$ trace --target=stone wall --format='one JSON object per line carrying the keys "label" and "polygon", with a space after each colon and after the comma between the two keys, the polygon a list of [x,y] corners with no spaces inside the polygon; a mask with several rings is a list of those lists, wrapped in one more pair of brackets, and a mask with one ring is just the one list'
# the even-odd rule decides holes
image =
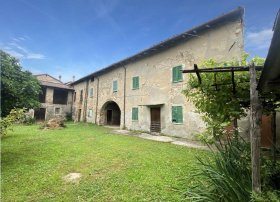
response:
{"label": "stone wall", "polygon": [[[113,101],[118,104],[121,111],[120,128],[126,127],[127,129],[150,131],[150,105],[156,105],[161,106],[161,129],[162,133],[172,136],[177,136],[191,139],[195,138],[195,134],[199,133],[205,129],[205,123],[201,120],[200,115],[196,113],[193,104],[188,102],[182,92],[187,81],[188,75],[183,74],[183,82],[172,83],[172,68],[181,64],[186,69],[193,68],[194,63],[198,63],[209,58],[213,58],[219,61],[223,61],[235,59],[240,61],[243,50],[243,24],[239,21],[235,22],[230,22],[214,29],[209,28],[209,30],[198,36],[181,43],[171,48],[167,48],[160,52],[124,66],[119,67],[95,77],[93,82],[88,80],[90,86],[94,87],[94,97],[86,100],[88,104],[86,110],[91,109],[97,114],[96,123],[99,124],[102,117],[102,107],[109,101]],[[171,107],[178,105],[183,106],[183,124],[173,124],[171,118]],[[86,89],[86,81],[73,85],[77,95],[78,100],[80,89]],[[132,121],[132,107],[138,107],[139,111],[139,121]],[[139,76],[140,80],[139,85],[139,89],[132,90],[132,77]],[[113,81],[118,80],[118,91],[113,93]],[[79,108],[83,110],[83,105],[74,104],[76,111]],[[85,119],[95,123],[95,117]],[[99,84],[99,92],[97,97],[97,87]],[[74,116],[78,113],[74,112]]]}

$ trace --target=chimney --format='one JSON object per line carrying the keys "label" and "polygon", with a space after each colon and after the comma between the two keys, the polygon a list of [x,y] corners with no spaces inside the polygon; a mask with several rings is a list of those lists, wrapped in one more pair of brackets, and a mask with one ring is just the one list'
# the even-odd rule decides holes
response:
{"label": "chimney", "polygon": [[72,77],[73,83],[75,80],[75,76]]}
{"label": "chimney", "polygon": [[61,82],[61,75],[59,75],[59,79]]}

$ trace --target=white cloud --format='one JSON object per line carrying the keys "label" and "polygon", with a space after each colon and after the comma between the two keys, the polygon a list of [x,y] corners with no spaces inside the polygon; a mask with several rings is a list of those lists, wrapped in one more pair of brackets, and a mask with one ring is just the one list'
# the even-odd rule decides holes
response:
{"label": "white cloud", "polygon": [[245,43],[248,47],[256,49],[268,49],[270,44],[273,33],[274,32],[270,29],[264,29],[257,32],[248,32],[245,38]]}
{"label": "white cloud", "polygon": [[45,59],[45,55],[38,53],[29,53],[26,55],[26,59]]}
{"label": "white cloud", "polygon": [[26,37],[15,37],[17,38],[12,38],[12,42],[7,43],[2,45],[0,43],[0,49],[4,49],[2,50],[4,51],[15,57],[19,59],[44,59],[46,58],[44,54],[40,53],[37,53],[29,50],[21,45],[20,44],[21,42],[26,40]]}

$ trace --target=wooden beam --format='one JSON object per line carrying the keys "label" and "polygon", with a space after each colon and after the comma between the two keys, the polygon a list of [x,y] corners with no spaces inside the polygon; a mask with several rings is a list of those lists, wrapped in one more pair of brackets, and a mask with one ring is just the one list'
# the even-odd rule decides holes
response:
{"label": "wooden beam", "polygon": [[254,65],[253,63],[249,66],[250,74],[250,106],[251,110],[250,117],[250,129],[251,151],[251,155],[252,177],[252,188],[253,192],[261,192],[261,186],[260,167],[260,143],[261,131],[260,124],[261,126],[262,106],[258,96],[257,86],[256,75],[256,70]]}
{"label": "wooden beam", "polygon": [[197,64],[194,64],[194,69],[196,74],[199,81],[199,83],[200,85],[202,81],[201,80],[200,73],[199,75],[199,70]]}
{"label": "wooden beam", "polygon": [[[196,73],[197,70],[198,72],[199,73],[203,73],[220,72],[232,72],[232,68],[234,72],[241,71],[249,71],[249,66],[232,66],[230,67],[220,67],[210,68],[206,68],[195,70],[196,69],[188,70],[183,70],[183,73]],[[255,69],[257,71],[262,71],[263,67],[264,66],[256,66]]]}

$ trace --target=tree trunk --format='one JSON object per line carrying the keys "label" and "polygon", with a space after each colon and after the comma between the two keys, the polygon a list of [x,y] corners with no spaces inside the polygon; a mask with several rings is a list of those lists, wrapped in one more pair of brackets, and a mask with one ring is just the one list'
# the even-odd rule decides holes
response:
{"label": "tree trunk", "polygon": [[250,130],[251,148],[251,152],[252,174],[252,190],[255,192],[261,192],[261,187],[260,166],[260,143],[261,131],[260,124],[261,126],[262,107],[258,96],[256,76],[256,72],[254,64],[253,63],[249,65],[250,75],[250,106],[251,110],[250,119]]}

